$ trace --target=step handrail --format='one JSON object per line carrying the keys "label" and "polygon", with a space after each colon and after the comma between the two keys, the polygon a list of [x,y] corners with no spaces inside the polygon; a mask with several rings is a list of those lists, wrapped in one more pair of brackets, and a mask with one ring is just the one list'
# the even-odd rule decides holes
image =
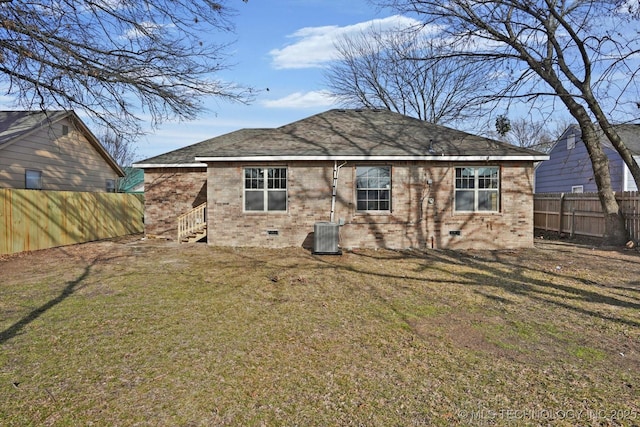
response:
{"label": "step handrail", "polygon": [[178,241],[181,241],[185,237],[203,230],[206,229],[206,201],[200,205],[183,214],[178,217]]}

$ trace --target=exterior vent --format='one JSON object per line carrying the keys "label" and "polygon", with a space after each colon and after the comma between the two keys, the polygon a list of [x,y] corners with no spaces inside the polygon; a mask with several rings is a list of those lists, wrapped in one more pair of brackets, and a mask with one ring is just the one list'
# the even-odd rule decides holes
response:
{"label": "exterior vent", "polygon": [[337,255],[341,254],[339,247],[339,226],[337,223],[327,222],[317,222],[314,226],[314,254],[330,254]]}

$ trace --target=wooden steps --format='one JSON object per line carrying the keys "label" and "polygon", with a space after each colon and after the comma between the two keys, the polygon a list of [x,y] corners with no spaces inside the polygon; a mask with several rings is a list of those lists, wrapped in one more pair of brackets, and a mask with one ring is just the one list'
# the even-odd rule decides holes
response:
{"label": "wooden steps", "polygon": [[180,241],[182,243],[194,243],[206,238],[207,234],[206,223],[203,228],[199,230],[195,231],[195,230],[190,233],[191,234],[185,235],[183,236]]}
{"label": "wooden steps", "polygon": [[199,241],[207,236],[206,204],[206,202],[178,217],[178,241],[182,243],[191,243]]}

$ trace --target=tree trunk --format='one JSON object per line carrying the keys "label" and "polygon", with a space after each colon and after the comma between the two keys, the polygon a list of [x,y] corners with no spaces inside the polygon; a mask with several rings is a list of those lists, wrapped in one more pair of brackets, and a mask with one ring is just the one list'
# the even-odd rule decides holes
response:
{"label": "tree trunk", "polygon": [[622,159],[629,169],[635,181],[637,188],[640,188],[640,167],[634,158],[633,155],[609,121],[590,90],[588,91],[583,91],[585,99],[590,109],[595,116],[603,132],[612,144],[621,157]]}
{"label": "tree trunk", "polygon": [[609,167],[609,161],[603,150],[594,125],[591,121],[588,116],[579,118],[579,123],[582,133],[582,139],[590,156],[595,179],[598,189],[598,193],[605,219],[605,232],[603,238],[603,244],[610,245],[621,245],[626,242],[627,236],[624,219],[612,188]]}
{"label": "tree trunk", "polygon": [[624,218],[620,209],[612,186],[609,165],[609,160],[602,147],[596,128],[584,106],[578,103],[568,92],[554,73],[538,68],[542,77],[555,89],[573,117],[578,121],[582,134],[582,139],[591,160],[594,177],[598,190],[598,194],[605,219],[605,229],[603,239],[603,245],[623,245],[627,240],[627,235]]}

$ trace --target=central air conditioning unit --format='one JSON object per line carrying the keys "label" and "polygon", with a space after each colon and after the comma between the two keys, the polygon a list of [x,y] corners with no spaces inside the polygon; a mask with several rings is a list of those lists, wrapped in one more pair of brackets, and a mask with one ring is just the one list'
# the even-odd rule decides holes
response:
{"label": "central air conditioning unit", "polygon": [[339,248],[339,224],[330,222],[317,222],[314,226],[314,254],[326,254],[337,255],[341,254],[341,250]]}

